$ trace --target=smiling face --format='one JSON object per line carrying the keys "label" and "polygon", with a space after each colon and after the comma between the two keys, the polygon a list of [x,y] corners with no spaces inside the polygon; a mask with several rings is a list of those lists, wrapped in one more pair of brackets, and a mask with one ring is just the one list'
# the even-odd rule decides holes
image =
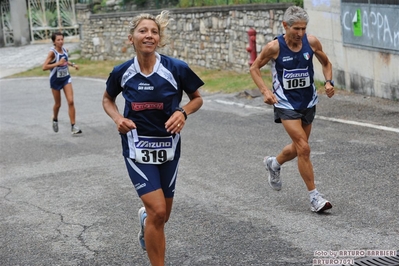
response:
{"label": "smiling face", "polygon": [[159,30],[157,24],[153,20],[147,19],[143,19],[137,26],[134,30],[133,34],[129,35],[129,39],[132,43],[137,53],[149,54],[154,53],[158,45],[160,39],[160,35]]}

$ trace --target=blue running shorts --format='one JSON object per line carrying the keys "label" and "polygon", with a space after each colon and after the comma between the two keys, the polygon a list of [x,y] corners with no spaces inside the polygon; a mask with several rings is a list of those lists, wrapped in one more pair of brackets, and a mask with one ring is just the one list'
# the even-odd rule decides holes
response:
{"label": "blue running shorts", "polygon": [[165,163],[161,164],[144,164],[135,162],[135,160],[130,158],[124,157],[129,176],[137,192],[140,197],[145,194],[156,190],[162,188],[165,198],[173,198],[174,194],[180,156],[180,141],[176,149],[174,159]]}

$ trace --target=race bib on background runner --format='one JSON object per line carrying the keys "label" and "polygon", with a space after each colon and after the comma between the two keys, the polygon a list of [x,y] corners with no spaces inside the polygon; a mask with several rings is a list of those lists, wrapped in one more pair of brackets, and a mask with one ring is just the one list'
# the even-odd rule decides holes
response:
{"label": "race bib on background runner", "polygon": [[57,70],[57,78],[61,78],[65,77],[69,75],[68,67],[59,67]]}

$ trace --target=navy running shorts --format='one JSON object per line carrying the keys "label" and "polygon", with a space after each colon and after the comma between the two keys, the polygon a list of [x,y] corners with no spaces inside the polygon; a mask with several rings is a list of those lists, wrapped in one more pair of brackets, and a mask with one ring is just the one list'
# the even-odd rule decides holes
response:
{"label": "navy running shorts", "polygon": [[71,77],[69,77],[65,79],[57,79],[54,81],[55,80],[50,80],[50,87],[51,89],[59,91],[63,89],[67,84],[71,83]]}
{"label": "navy running shorts", "polygon": [[124,157],[129,176],[137,192],[140,197],[145,194],[154,191],[158,189],[162,189],[164,194],[165,198],[173,198],[174,196],[176,180],[178,171],[178,167],[180,156],[180,147],[177,147],[174,159],[165,163],[161,164],[144,164],[135,162],[135,160],[130,158]]}
{"label": "navy running shorts", "polygon": [[274,107],[274,119],[276,123],[281,123],[281,120],[294,120],[301,119],[304,124],[308,125],[312,123],[315,117],[316,111],[316,106],[311,107],[313,108],[309,108],[302,110],[294,110],[278,108]]}

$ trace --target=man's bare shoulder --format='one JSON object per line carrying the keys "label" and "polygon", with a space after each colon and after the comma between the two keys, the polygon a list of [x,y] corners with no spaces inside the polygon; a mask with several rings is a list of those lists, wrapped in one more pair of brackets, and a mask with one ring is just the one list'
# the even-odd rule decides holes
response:
{"label": "man's bare shoulder", "polygon": [[310,45],[312,46],[316,46],[320,44],[320,42],[316,36],[311,34],[307,34],[307,38]]}
{"label": "man's bare shoulder", "polygon": [[279,43],[277,39],[275,39],[266,44],[266,47],[268,47],[268,49],[279,49]]}
{"label": "man's bare shoulder", "polygon": [[273,58],[275,58],[276,54],[277,56],[279,52],[279,43],[277,39],[275,39],[266,44],[262,52],[263,52]]}

